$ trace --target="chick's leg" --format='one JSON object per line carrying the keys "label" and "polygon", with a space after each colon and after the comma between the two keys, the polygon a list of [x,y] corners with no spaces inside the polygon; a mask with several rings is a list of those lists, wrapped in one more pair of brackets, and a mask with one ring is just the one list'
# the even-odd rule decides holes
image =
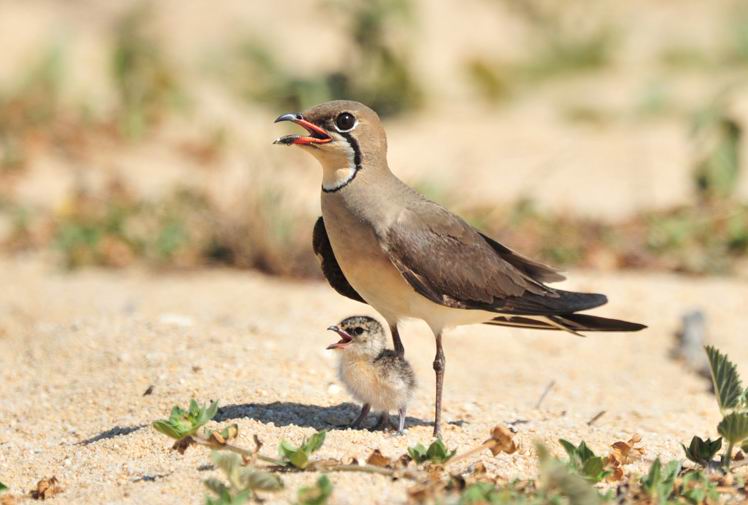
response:
{"label": "chick's leg", "polygon": [[405,421],[406,415],[406,409],[401,407],[398,411],[399,417],[398,430],[398,434],[403,434],[404,432]]}
{"label": "chick's leg", "polygon": [[380,430],[385,431],[391,427],[389,413],[383,411],[380,415],[377,424],[374,428],[374,430]]}
{"label": "chick's leg", "polygon": [[355,429],[359,429],[362,425],[370,411],[371,405],[365,402],[362,407],[361,411],[358,417],[351,423],[350,427]]}

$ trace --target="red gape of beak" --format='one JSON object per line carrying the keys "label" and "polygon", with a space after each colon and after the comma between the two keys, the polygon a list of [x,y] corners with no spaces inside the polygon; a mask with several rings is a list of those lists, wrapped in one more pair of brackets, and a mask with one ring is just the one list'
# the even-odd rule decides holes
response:
{"label": "red gape of beak", "polygon": [[352,336],[342,329],[337,326],[331,326],[327,328],[329,331],[333,331],[340,335],[341,340],[326,347],[327,350],[336,349],[344,349],[352,340]]}
{"label": "red gape of beak", "polygon": [[322,128],[303,118],[301,114],[290,113],[279,116],[274,122],[290,121],[303,127],[309,132],[310,136],[290,135],[286,135],[275,140],[273,144],[294,145],[323,144],[333,141],[332,137]]}

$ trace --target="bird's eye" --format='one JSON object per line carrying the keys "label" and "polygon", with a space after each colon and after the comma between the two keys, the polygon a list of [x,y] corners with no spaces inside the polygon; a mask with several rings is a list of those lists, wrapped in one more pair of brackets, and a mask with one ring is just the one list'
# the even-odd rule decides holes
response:
{"label": "bird's eye", "polygon": [[364,331],[362,327],[355,327],[352,331],[354,335],[358,336],[362,335]]}
{"label": "bird's eye", "polygon": [[356,125],[356,118],[351,114],[347,112],[342,112],[336,117],[335,121],[335,125],[339,132],[346,132],[352,130]]}

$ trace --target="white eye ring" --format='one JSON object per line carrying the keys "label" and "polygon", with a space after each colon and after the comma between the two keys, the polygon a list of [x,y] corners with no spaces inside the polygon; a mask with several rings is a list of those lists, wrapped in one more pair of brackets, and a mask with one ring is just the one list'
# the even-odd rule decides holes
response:
{"label": "white eye ring", "polygon": [[[342,112],[337,116],[333,122],[335,128],[338,132],[343,133],[349,132],[356,128],[358,124],[358,119],[352,114],[348,112]],[[347,128],[343,128],[340,124],[339,126],[339,121],[343,118],[347,119],[348,117],[353,119],[353,124]]]}

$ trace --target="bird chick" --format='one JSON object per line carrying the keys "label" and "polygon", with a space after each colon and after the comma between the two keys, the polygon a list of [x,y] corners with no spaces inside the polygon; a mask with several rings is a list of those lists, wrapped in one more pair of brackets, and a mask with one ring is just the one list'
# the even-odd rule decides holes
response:
{"label": "bird chick", "polygon": [[339,377],[353,397],[363,403],[361,413],[351,426],[355,428],[360,427],[371,409],[381,413],[376,428],[386,429],[389,424],[389,412],[396,409],[399,415],[398,434],[403,432],[407,405],[416,386],[415,375],[409,363],[395,351],[386,348],[387,337],[382,326],[376,319],[366,316],[350,316],[334,326],[330,326],[328,330],[335,331],[342,339],[326,348],[339,350]]}

